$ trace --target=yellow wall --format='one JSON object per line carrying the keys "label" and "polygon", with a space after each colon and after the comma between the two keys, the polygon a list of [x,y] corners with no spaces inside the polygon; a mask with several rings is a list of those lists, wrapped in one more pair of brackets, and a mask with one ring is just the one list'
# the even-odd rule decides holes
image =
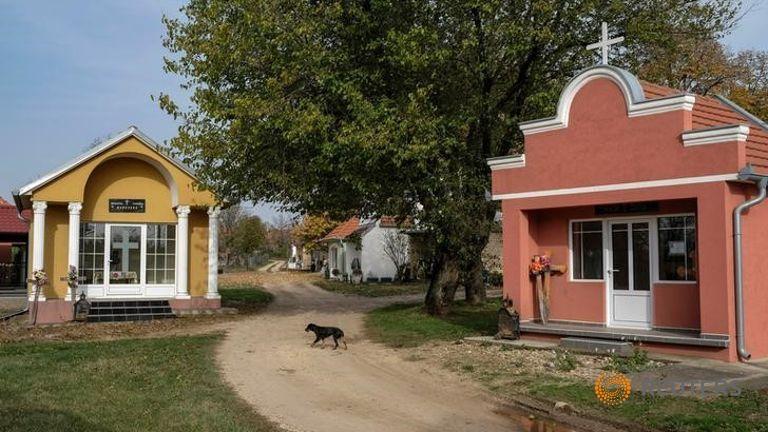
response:
{"label": "yellow wall", "polygon": [[207,293],[208,263],[208,218],[207,211],[201,210],[192,211],[189,217],[189,243],[190,247],[189,256],[189,273],[188,278],[190,295],[194,297],[199,296],[203,296]]}
{"label": "yellow wall", "polygon": [[60,298],[66,295],[68,288],[66,280],[62,281],[62,278],[66,279],[68,268],[68,208],[64,205],[50,205],[46,211],[46,219],[45,226],[46,238],[44,268],[48,269],[53,269],[53,273],[49,270],[48,273],[49,282],[45,290],[46,297],[53,297]]}
{"label": "yellow wall", "polygon": [[[133,158],[115,158],[107,161],[93,170],[85,188],[81,220],[86,221],[111,222],[176,223],[177,217],[173,208],[170,191],[162,175],[150,164],[141,160]],[[146,208],[145,213],[109,213],[109,199],[144,199]]]}
{"label": "yellow wall", "polygon": [[129,137],[121,143],[65,173],[55,180],[41,187],[33,192],[32,200],[60,202],[84,201],[84,191],[92,171],[104,162],[115,157],[132,157],[141,158],[152,161],[156,164],[172,178],[178,189],[178,204],[196,206],[210,206],[215,204],[216,200],[210,192],[196,189],[194,179],[158,153],[141,142],[134,137]]}
{"label": "yellow wall", "polygon": [[[192,207],[189,223],[189,290],[191,297],[204,296],[207,290],[208,207],[217,204],[211,192],[194,189],[195,180],[187,174],[131,136],[109,150],[32,192],[31,200],[48,201],[48,207],[46,211],[44,268],[48,274],[49,282],[44,291],[47,298],[64,298],[69,290],[65,280],[68,269],[68,203],[72,201],[83,202],[81,221],[106,222],[177,223],[171,188],[165,178],[169,175],[178,187],[178,205],[188,205]],[[109,199],[144,199],[146,203],[146,213],[110,213],[108,207]],[[29,258],[30,276],[34,242],[32,224],[30,224],[29,238],[30,246]],[[166,170],[165,177],[160,170]]]}

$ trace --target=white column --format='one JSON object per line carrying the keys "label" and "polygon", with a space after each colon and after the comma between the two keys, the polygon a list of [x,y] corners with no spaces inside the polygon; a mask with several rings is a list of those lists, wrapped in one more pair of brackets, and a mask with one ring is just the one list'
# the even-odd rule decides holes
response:
{"label": "white column", "polygon": [[[32,268],[33,271],[44,269],[45,218],[47,203],[44,201],[33,201],[32,205],[33,211],[33,245]],[[34,299],[35,291],[35,286],[31,283],[30,295],[30,299]],[[44,301],[45,297],[43,291],[37,300]],[[31,280],[34,275],[30,275]]]}
{"label": "white column", "polygon": [[[80,215],[82,208],[82,203],[78,202],[70,202],[68,206],[69,213],[68,248],[68,272],[71,265],[78,269],[79,265],[79,251]],[[72,294],[69,288],[66,297],[70,301]]]}
{"label": "white column", "polygon": [[176,299],[190,299],[188,288],[188,222],[188,217],[190,213],[190,207],[181,205],[176,208],[177,218],[177,234],[176,266],[177,270],[176,279]]}
{"label": "white column", "polygon": [[218,219],[220,208],[218,207],[210,207],[208,211],[209,219],[208,234],[208,290],[206,294],[206,299],[219,299],[220,297],[218,290]]}

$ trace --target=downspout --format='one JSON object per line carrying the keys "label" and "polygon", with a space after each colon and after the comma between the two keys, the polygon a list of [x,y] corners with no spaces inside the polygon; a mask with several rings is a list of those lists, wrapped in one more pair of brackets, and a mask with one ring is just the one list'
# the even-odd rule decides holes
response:
{"label": "downspout", "polygon": [[739,172],[739,180],[751,182],[757,186],[758,190],[757,196],[738,205],[733,212],[733,230],[734,264],[735,290],[737,330],[736,334],[737,340],[737,349],[738,355],[741,360],[750,360],[751,354],[746,350],[745,336],[743,286],[743,269],[742,246],[742,214],[750,208],[759,204],[765,200],[767,193],[768,177],[754,174],[750,166]]}

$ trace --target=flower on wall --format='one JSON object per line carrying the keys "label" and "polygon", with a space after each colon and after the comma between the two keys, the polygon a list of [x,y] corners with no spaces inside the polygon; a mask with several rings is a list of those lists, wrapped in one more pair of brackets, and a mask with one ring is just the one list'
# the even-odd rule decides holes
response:
{"label": "flower on wall", "polygon": [[48,278],[46,272],[42,269],[40,269],[33,272],[33,278],[34,284],[38,287],[44,286],[48,282]]}

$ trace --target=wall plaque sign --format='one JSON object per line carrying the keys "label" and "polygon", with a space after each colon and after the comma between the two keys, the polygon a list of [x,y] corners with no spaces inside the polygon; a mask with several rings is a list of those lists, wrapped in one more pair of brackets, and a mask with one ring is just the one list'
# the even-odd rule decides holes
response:
{"label": "wall plaque sign", "polygon": [[641,213],[658,212],[660,207],[658,202],[638,202],[634,203],[626,203],[606,205],[599,205],[595,206],[595,211],[596,215],[621,214]]}
{"label": "wall plaque sign", "polygon": [[109,213],[144,213],[146,207],[145,200],[141,199],[109,199]]}

